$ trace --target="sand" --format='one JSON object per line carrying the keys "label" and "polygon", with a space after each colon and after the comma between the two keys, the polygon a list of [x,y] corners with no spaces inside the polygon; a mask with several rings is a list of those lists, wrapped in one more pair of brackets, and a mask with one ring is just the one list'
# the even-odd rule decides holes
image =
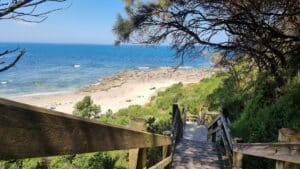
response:
{"label": "sand", "polygon": [[148,70],[130,70],[119,73],[107,78],[103,79],[99,83],[86,86],[83,87],[74,91],[68,91],[60,93],[54,93],[20,96],[12,97],[11,99],[20,102],[46,108],[56,110],[65,113],[71,114],[73,110],[74,105],[85,96],[91,96],[95,104],[101,104],[102,113],[106,113],[109,108],[114,112],[115,112],[130,105],[143,105],[149,102],[152,96],[153,96],[159,91],[161,91],[174,84],[180,82],[184,84],[191,83],[197,83],[202,79],[210,76],[221,70],[217,69],[177,69],[175,72],[174,69],[150,69]]}

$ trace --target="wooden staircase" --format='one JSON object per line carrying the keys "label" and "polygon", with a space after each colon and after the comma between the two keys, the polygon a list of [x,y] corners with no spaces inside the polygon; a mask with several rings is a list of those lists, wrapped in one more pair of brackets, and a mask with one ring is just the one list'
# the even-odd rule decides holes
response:
{"label": "wooden staircase", "polygon": [[196,141],[183,139],[183,140],[178,143],[175,150],[173,158],[172,168],[177,169],[229,169],[232,167],[230,167],[228,159],[220,153],[218,144],[213,143]]}
{"label": "wooden staircase", "polygon": [[[276,160],[276,169],[285,169],[293,167],[299,169],[300,161],[300,134],[291,132],[288,130],[280,130],[278,143],[238,143],[233,141],[228,125],[228,121],[221,113],[207,128],[194,122],[190,123],[185,121],[187,119],[184,109],[180,110],[176,104],[173,105],[172,126],[172,130],[165,135],[160,135],[146,132],[137,128],[118,126],[83,119],[58,112],[24,104],[0,98],[0,160],[5,160],[73,154],[108,151],[115,150],[129,150],[129,169],[142,169],[146,168],[146,162],[147,158],[146,153],[147,148],[156,147],[162,148],[162,160],[149,168],[152,169],[165,169],[169,168],[180,169],[226,169],[231,167],[241,169],[242,163],[243,155],[248,155]],[[225,151],[226,156],[220,153]]]}
{"label": "wooden staircase", "polygon": [[217,144],[208,142],[207,139],[207,128],[202,125],[198,125],[195,123],[187,123],[184,130],[183,138],[176,146],[174,153],[173,159],[172,168],[177,169],[225,169],[230,168],[229,162],[227,158],[220,153],[220,148]]}

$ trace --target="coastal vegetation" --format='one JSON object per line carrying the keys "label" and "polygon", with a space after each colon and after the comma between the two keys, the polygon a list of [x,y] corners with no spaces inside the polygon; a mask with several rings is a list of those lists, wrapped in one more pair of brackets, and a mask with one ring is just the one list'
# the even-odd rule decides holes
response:
{"label": "coastal vegetation", "polygon": [[78,116],[84,118],[91,119],[95,119],[99,118],[99,114],[101,111],[101,106],[99,105],[94,104],[90,96],[85,96],[82,101],[77,102],[74,107],[73,115]]}
{"label": "coastal vegetation", "polygon": [[[242,138],[243,142],[276,142],[278,138],[278,130],[282,128],[289,128],[300,132],[300,114],[299,107],[300,78],[299,74],[286,82],[286,85],[282,86],[277,83],[276,79],[268,74],[259,72],[258,69],[249,69],[249,65],[244,60],[234,65],[231,70],[227,73],[227,77],[223,80],[223,84],[220,86],[208,97],[210,108],[220,110],[230,118],[231,122],[232,136]],[[251,157],[246,157],[243,167],[248,169],[265,168],[270,169],[274,168],[275,161],[255,158]]]}

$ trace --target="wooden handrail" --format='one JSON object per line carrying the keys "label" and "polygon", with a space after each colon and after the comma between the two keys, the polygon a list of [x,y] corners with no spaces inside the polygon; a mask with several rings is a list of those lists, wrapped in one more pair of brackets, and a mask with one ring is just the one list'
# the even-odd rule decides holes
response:
{"label": "wooden handrail", "polygon": [[207,126],[208,130],[212,128],[216,125],[218,120],[220,119],[220,115],[219,115]]}
{"label": "wooden handrail", "polygon": [[[184,129],[186,115],[184,107],[181,112],[177,104],[173,104],[172,111],[172,130],[170,131],[164,132],[170,134],[172,139],[172,143],[171,145],[163,146],[162,156],[162,160],[150,168],[151,169],[159,169],[170,168],[173,158],[173,155],[175,148],[176,143],[183,137],[183,127]],[[145,158],[141,157],[144,155],[141,153],[134,153],[140,155],[134,159],[142,159],[139,163],[141,164]],[[139,165],[142,166],[138,168],[144,168],[144,166]]]}
{"label": "wooden handrail", "polygon": [[300,156],[294,156],[297,155],[293,152],[300,152],[300,143],[237,143],[239,144],[234,144],[234,148],[233,151],[239,153],[246,155],[250,155],[253,156],[266,158],[276,160],[294,163],[296,164],[300,164]]}
{"label": "wooden handrail", "polygon": [[219,142],[221,141],[224,145],[225,150],[228,157],[231,158],[233,151],[233,140],[231,134],[230,127],[229,129],[228,121],[221,112],[214,120],[208,127],[208,137],[210,141],[215,142]]}
{"label": "wooden handrail", "polygon": [[[176,141],[182,138],[184,124],[184,120],[182,114],[185,114],[184,108],[181,113],[177,104],[173,105],[172,135],[168,136],[155,134],[120,126],[113,125],[102,123],[96,121],[84,119],[55,111],[20,103],[6,99],[0,98],[0,160],[18,159],[35,157],[39,157],[96,152],[115,150],[126,150],[130,149],[135,157],[134,153],[138,155],[137,159],[145,159],[138,156],[141,154],[145,155],[145,148],[163,146],[163,159],[151,168],[164,168],[171,163]],[[142,165],[132,165],[136,168],[141,168],[145,165],[144,161]]]}
{"label": "wooden handrail", "polygon": [[172,162],[172,155],[168,156],[170,157],[164,158],[164,159],[153,166],[148,169],[163,169],[167,166]]}
{"label": "wooden handrail", "polygon": [[208,126],[208,137],[211,141],[215,142],[222,141],[226,150],[226,154],[232,159],[233,168],[238,169],[242,169],[242,163],[243,155],[248,155],[252,156],[265,158],[270,159],[277,160],[276,169],[286,169],[292,166],[300,167],[300,133],[295,132],[288,129],[281,129],[279,132],[279,143],[234,143],[231,134],[230,130],[228,126],[228,121],[222,113]]}
{"label": "wooden handrail", "polygon": [[58,155],[82,153],[115,150],[151,147],[169,145],[173,143],[171,137],[144,132],[131,129],[124,127],[106,124],[80,118],[58,112],[20,103],[4,99],[0,99],[0,159],[2,160],[49,156]]}

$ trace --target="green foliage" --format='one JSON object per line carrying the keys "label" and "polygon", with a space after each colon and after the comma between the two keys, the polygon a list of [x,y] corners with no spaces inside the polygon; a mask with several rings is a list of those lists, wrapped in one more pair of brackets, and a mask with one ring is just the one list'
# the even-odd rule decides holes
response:
{"label": "green foliage", "polygon": [[100,117],[99,116],[100,111],[101,113],[101,107],[98,105],[93,104],[93,102],[90,96],[85,96],[82,101],[77,102],[74,108],[76,109],[73,111],[73,115],[75,115],[81,117],[91,119]]}
{"label": "green foliage", "polygon": [[22,169],[34,169],[45,168],[45,164],[43,164],[43,162],[41,158],[35,158],[31,159],[27,159],[23,160]]}
{"label": "green foliage", "polygon": [[278,130],[281,128],[287,128],[294,129],[300,131],[300,122],[299,124],[300,116],[300,110],[299,112],[300,104],[300,85],[297,85],[290,88],[284,95],[277,99],[272,103],[268,103],[267,105],[263,105],[264,101],[263,95],[258,93],[256,97],[255,97],[248,103],[243,112],[241,118],[234,122],[232,127],[233,129],[233,133],[238,135],[244,139],[250,142],[272,142],[277,140],[278,134]]}
{"label": "green foliage", "polygon": [[3,169],[19,169],[22,165],[22,161],[20,160],[13,160],[11,161],[1,161],[0,164],[0,168]]}
{"label": "green foliage", "polygon": [[76,155],[72,161],[72,163],[76,168],[81,169],[113,169],[115,166],[117,159],[112,157],[106,153],[91,153],[87,154],[84,154]]}
{"label": "green foliage", "polygon": [[165,91],[161,92],[158,93],[156,101],[154,103],[157,108],[162,110],[164,111],[169,110],[167,111],[171,111],[172,106],[170,106],[174,103],[178,103],[179,99],[183,96],[182,91],[183,93],[183,87],[182,83],[177,83],[179,84],[175,84],[171,87],[166,89]]}
{"label": "green foliage", "polygon": [[79,154],[75,156],[72,162],[72,163],[76,168],[81,169],[90,169],[101,168],[102,166],[101,160],[102,158],[102,154],[100,153],[92,153],[88,154]]}
{"label": "green foliage", "polygon": [[154,133],[161,134],[163,134],[164,131],[169,130],[170,130],[171,122],[171,120],[157,119],[154,117],[149,117],[146,122],[147,127],[147,131]]}
{"label": "green foliage", "polygon": [[[269,88],[267,90],[267,86],[261,86],[261,90],[256,91],[252,98],[245,103],[245,108],[241,111],[241,115],[232,125],[232,132],[234,136],[240,137],[246,142],[276,142],[278,137],[278,130],[281,128],[287,128],[294,129],[300,131],[300,110],[299,112],[300,104],[300,87],[299,85],[291,87],[288,91],[285,91],[285,94],[276,99],[272,102],[270,102],[270,98],[266,97],[271,94],[266,94]],[[264,168],[274,168],[274,163],[270,160],[257,160],[257,158],[252,158],[248,157],[245,161],[247,169]]]}
{"label": "green foliage", "polygon": [[149,106],[144,107],[142,106],[136,105],[132,105],[128,107],[129,108],[119,110],[119,111],[111,115],[107,115],[103,116],[100,117],[100,121],[112,124],[123,125],[128,125],[131,119],[136,118],[141,118],[146,120],[150,117],[156,117],[160,119],[161,120],[170,120],[170,116],[169,113],[165,113],[158,110],[157,108]]}
{"label": "green foliage", "polygon": [[16,160],[4,161],[0,162],[0,168],[3,169],[40,169],[47,168],[46,165],[41,158],[30,158],[32,159]]}
{"label": "green foliage", "polygon": [[[241,61],[234,66],[225,76],[223,84],[212,93],[208,97],[210,109],[216,109],[220,110],[227,115],[231,119],[232,123],[231,127],[233,136],[242,138],[244,142],[276,142],[278,137],[278,130],[281,128],[288,128],[300,131],[300,110],[300,88],[299,77],[296,77],[284,86],[278,85],[275,78],[262,72],[258,72],[255,68],[250,69],[247,62]],[[270,169],[274,168],[274,161],[259,158],[247,157],[244,162],[243,168],[248,169],[254,169],[261,168]]]}
{"label": "green foliage", "polygon": [[71,164],[74,157],[73,155],[68,155],[66,156],[61,156],[53,157],[51,158],[50,167],[52,169],[71,169],[76,168]]}
{"label": "green foliage", "polygon": [[106,153],[103,155],[102,162],[102,167],[105,169],[114,169],[117,161],[119,159],[115,158],[112,157]]}
{"label": "green foliage", "polygon": [[209,109],[221,111],[228,116],[233,120],[237,119],[240,115],[244,108],[247,100],[251,99],[251,94],[249,94],[253,92],[253,84],[257,78],[257,72],[255,69],[249,70],[249,65],[246,61],[241,61],[241,63],[237,64],[227,73],[223,75],[223,82],[213,93],[208,96]]}
{"label": "green foliage", "polygon": [[[171,121],[169,120],[167,121],[163,120],[159,120],[159,117],[158,120],[154,117],[149,117],[146,122],[147,127],[147,131],[150,132],[159,134],[163,134],[163,132],[171,129]],[[162,160],[162,151],[161,147],[155,147],[153,148],[148,148],[147,151],[147,166],[152,166],[158,162]]]}
{"label": "green foliage", "polygon": [[[150,103],[145,106],[133,105],[129,106],[128,108],[122,109],[117,112],[113,114],[108,115],[104,115],[100,117],[100,121],[113,124],[122,125],[127,125],[132,118],[142,118],[148,120],[149,130],[156,133],[162,133],[163,128],[170,124],[172,104],[177,102],[181,107],[186,106],[189,113],[195,113],[197,114],[202,111],[207,111],[208,107],[207,97],[219,86],[221,85],[225,75],[217,75],[210,78],[204,79],[198,83],[185,86],[181,83],[175,84],[168,88],[164,91],[158,92],[157,96],[152,98]],[[151,117],[156,121],[150,124]]]}
{"label": "green foliage", "polygon": [[207,78],[202,80],[197,84],[190,85],[184,92],[183,98],[182,98],[181,102],[179,102],[181,106],[186,106],[188,112],[192,114],[197,114],[208,111],[209,105],[207,101],[207,97],[219,87],[222,83],[224,76],[223,74],[219,74],[214,76],[210,78]]}
{"label": "green foliage", "polygon": [[119,39],[114,43],[117,45],[122,41],[128,41],[133,28],[133,22],[131,20],[125,19],[120,15],[117,15],[117,19],[116,23],[113,28],[114,33],[117,34]]}

